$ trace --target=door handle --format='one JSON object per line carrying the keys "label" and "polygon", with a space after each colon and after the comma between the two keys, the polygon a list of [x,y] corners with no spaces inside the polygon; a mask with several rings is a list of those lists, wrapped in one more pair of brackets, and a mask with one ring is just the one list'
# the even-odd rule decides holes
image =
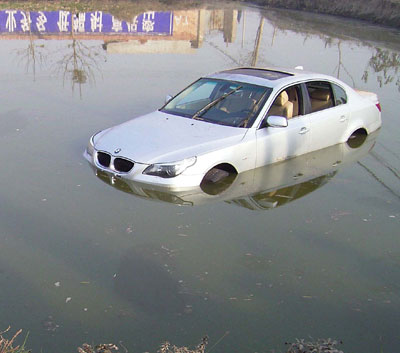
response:
{"label": "door handle", "polygon": [[347,120],[346,115],[345,117],[344,115],[340,117],[339,121],[341,122],[345,122]]}
{"label": "door handle", "polygon": [[302,127],[299,132],[299,134],[305,134],[310,131],[309,130],[307,127]]}

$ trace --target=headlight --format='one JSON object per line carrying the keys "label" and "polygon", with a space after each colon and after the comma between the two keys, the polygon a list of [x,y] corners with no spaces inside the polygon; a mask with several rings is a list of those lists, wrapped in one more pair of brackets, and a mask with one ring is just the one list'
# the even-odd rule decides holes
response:
{"label": "headlight", "polygon": [[189,167],[195,164],[196,160],[196,157],[192,157],[178,162],[164,163],[157,164],[153,164],[146,168],[143,172],[143,174],[150,175],[158,176],[164,178],[171,178],[177,176],[185,171]]}
{"label": "headlight", "polygon": [[89,156],[93,156],[94,152],[94,142],[93,140],[94,134],[90,139],[86,149],[87,153]]}

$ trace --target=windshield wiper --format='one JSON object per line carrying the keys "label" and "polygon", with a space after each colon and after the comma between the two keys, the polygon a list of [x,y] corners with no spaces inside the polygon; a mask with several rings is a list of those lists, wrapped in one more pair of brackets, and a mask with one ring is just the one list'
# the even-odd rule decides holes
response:
{"label": "windshield wiper", "polygon": [[243,127],[247,127],[249,120],[259,108],[260,104],[264,102],[263,101],[269,91],[266,89],[265,91],[257,102],[253,107],[246,118],[240,123]]}
{"label": "windshield wiper", "polygon": [[238,86],[238,87],[226,93],[209,103],[204,107],[195,113],[192,117],[194,119],[202,120],[201,115],[207,111],[215,105],[230,95],[242,88],[242,86]]}

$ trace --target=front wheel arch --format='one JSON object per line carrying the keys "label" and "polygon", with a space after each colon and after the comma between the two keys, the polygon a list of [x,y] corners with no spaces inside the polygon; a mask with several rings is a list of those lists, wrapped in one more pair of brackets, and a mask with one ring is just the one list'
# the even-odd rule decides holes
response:
{"label": "front wheel arch", "polygon": [[228,163],[223,163],[210,168],[205,174],[201,182],[200,186],[202,190],[208,194],[216,195],[224,191],[232,184],[236,177],[238,173],[235,167]]}

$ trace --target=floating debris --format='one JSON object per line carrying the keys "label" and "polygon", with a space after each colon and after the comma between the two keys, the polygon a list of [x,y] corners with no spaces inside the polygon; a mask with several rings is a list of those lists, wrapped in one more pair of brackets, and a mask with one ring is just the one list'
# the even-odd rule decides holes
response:
{"label": "floating debris", "polygon": [[65,301],[65,303],[67,303],[73,299],[71,297],[67,297]]}
{"label": "floating debris", "polygon": [[55,282],[54,285],[56,287],[60,287],[61,283],[59,282]]}
{"label": "floating debris", "polygon": [[54,332],[59,328],[59,325],[55,323],[55,322],[52,316],[50,315],[49,314],[42,322],[42,326],[45,331]]}
{"label": "floating debris", "polygon": [[336,211],[331,215],[331,219],[335,221],[339,220],[340,217],[351,215],[351,213],[350,212],[342,211],[336,210],[338,211]]}
{"label": "floating debris", "polygon": [[184,314],[191,314],[193,312],[193,308],[192,305],[186,305],[184,309]]}

